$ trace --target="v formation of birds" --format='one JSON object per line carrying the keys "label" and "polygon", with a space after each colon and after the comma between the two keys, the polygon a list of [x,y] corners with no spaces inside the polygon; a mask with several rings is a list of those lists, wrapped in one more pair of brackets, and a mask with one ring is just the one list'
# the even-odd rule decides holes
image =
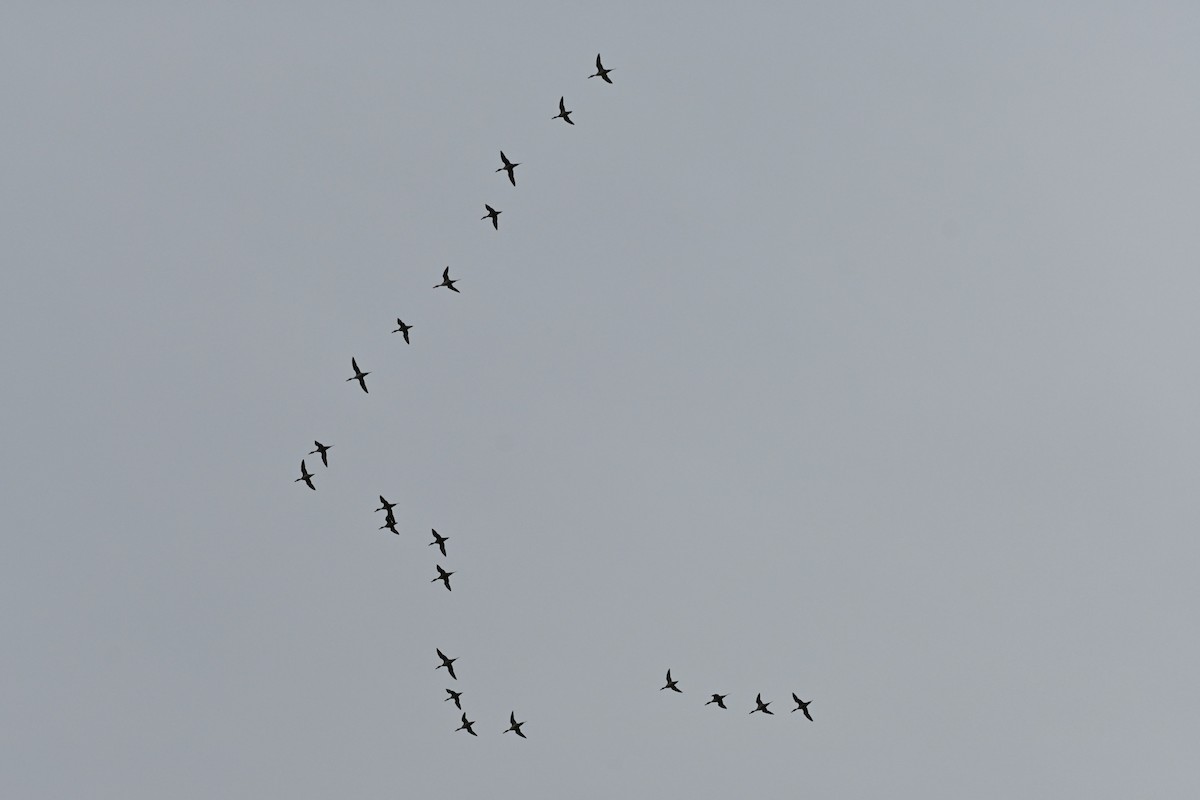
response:
{"label": "v formation of birds", "polygon": [[[453,701],[455,708],[461,712],[461,723],[455,732],[464,731],[473,736],[478,736],[474,729],[475,721],[469,719],[461,704],[464,692],[447,688],[445,702]],[[374,511],[385,511],[385,522],[380,529],[400,536],[394,511],[396,505],[380,495],[381,506]],[[501,165],[495,172],[504,172],[512,186],[517,186],[515,171],[520,163],[511,160],[502,149],[500,153]],[[354,373],[345,382],[356,381],[364,393],[369,393],[366,379],[371,373],[360,368],[355,357],[351,358],[351,367]],[[435,669],[446,669],[449,679],[458,681],[453,663],[459,659],[449,657],[438,648],[434,648],[441,662]],[[452,591],[451,576],[456,573],[437,563],[435,567],[437,573],[429,583],[442,582],[447,591]],[[306,455],[319,457],[323,467],[329,468],[329,452],[333,446],[314,441],[315,448]],[[597,54],[595,62],[596,71],[587,78],[599,78],[607,84],[614,83],[609,76],[614,70],[603,66],[601,55]],[[308,470],[307,457],[301,460],[301,475],[294,482],[302,482],[311,490],[317,490],[313,480],[316,475]],[[436,529],[431,529],[433,539],[427,546],[436,546],[442,557],[447,557],[446,544],[451,537],[439,534]],[[572,111],[567,109],[564,96],[560,96],[557,113],[551,120],[562,119],[564,123],[574,126],[575,122],[571,118]],[[455,285],[459,280],[450,278],[450,267],[446,266],[442,273],[442,281],[432,288],[445,288],[457,293],[461,292]],[[490,221],[494,229],[498,230],[501,211],[488,204],[483,204],[486,212],[480,219]],[[515,711],[510,713],[509,726],[503,733],[513,732],[522,739],[527,738],[521,727],[527,723],[516,720]],[[402,334],[405,344],[411,344],[409,332],[414,326],[396,318],[397,328],[391,332]],[[808,720],[813,720],[808,710],[809,704],[793,693],[792,698],[798,706],[791,711],[801,711]],[[727,709],[725,702],[727,695],[713,693],[705,704]],[[683,693],[668,668],[666,675],[666,684],[660,689]],[[756,706],[749,713],[773,714],[759,693],[756,699]]]}

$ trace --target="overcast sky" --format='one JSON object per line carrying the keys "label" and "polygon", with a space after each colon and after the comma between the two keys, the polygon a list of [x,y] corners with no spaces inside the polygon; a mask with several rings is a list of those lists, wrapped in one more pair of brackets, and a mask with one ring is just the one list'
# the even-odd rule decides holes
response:
{"label": "overcast sky", "polygon": [[[5,369],[0,642],[0,794],[14,798],[644,797],[1193,798],[1200,789],[1197,765],[1200,338],[1200,8],[1193,3],[756,3],[188,4],[11,2],[0,11],[0,351]],[[328,469],[309,456],[317,492],[293,481],[314,439],[333,445]],[[462,733],[446,687],[459,688],[479,738]],[[379,494],[395,502],[401,537],[380,530]],[[500,149],[519,164],[515,189],[497,169]],[[790,712],[792,691],[811,701],[815,723]],[[366,395],[351,381],[351,356],[370,373]],[[454,571],[452,592],[430,582],[439,563]],[[438,667],[437,647],[456,659],[457,684]],[[462,294],[432,288],[448,264]],[[446,559],[429,546],[431,527],[450,537]],[[614,85],[588,78],[601,51]],[[498,232],[480,218],[487,202],[502,211]],[[514,710],[529,739],[501,734]],[[410,346],[392,332],[397,315],[413,326]],[[747,714],[760,691],[777,715]],[[702,705],[714,691],[729,695],[729,711]],[[551,119],[563,95],[576,126]],[[659,691],[670,667],[684,694]]]}

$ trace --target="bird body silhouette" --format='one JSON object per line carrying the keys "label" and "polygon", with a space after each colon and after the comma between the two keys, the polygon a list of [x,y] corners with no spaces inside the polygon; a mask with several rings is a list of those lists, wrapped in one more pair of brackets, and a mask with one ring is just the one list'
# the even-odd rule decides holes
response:
{"label": "bird body silhouette", "polygon": [[446,689],[448,696],[443,702],[453,700],[457,708],[461,711],[461,700],[462,692],[457,692],[451,689]]}
{"label": "bird body silhouette", "polygon": [[429,546],[437,545],[439,548],[443,556],[447,555],[445,546],[445,542],[448,541],[448,536],[439,535],[436,529],[431,529],[435,541],[429,543]]}
{"label": "bird body silhouette", "polygon": [[767,707],[771,703],[764,703],[761,697],[761,693],[758,693],[756,700],[756,708],[749,712],[751,714],[758,712],[762,712],[769,715],[774,715]]}
{"label": "bird body silhouette", "polygon": [[433,288],[445,287],[457,293],[461,292],[454,285],[457,281],[457,279],[451,279],[448,272],[449,268],[447,265],[443,273],[443,279],[442,283],[435,285]]}
{"label": "bird body silhouette", "polygon": [[446,656],[439,648],[435,648],[442,662],[443,663],[434,669],[442,668],[446,668],[452,679],[457,680],[453,665],[457,658],[452,659]]}
{"label": "bird body silhouette", "polygon": [[559,113],[550,119],[556,119],[561,118],[568,124],[574,125],[573,121],[569,118],[572,112],[565,109],[564,97],[560,97],[559,108]]}
{"label": "bird body silhouette", "polygon": [[394,503],[389,503],[381,494],[379,497],[381,503],[381,507],[375,510],[375,512],[381,511],[386,511],[390,516],[393,508],[397,505]]}
{"label": "bird body silhouette", "polygon": [[318,441],[313,441],[317,449],[316,449],[308,454],[319,454],[321,458],[322,462],[325,467],[328,467],[327,451],[331,449],[332,445],[324,445]]}
{"label": "bird body silhouette", "polygon": [[485,204],[488,213],[479,219],[483,220],[490,218],[495,229],[498,230],[498,217],[501,212],[495,209],[489,205]]}
{"label": "bird body silhouette", "polygon": [[399,318],[396,319],[398,328],[393,331],[393,333],[401,332],[406,344],[411,344],[408,331],[414,326],[407,325]]}
{"label": "bird body silhouette", "polygon": [[678,693],[682,693],[677,685],[677,681],[672,679],[671,672],[669,668],[666,675],[666,685],[660,688],[660,690],[670,689]]}
{"label": "bird body silhouette", "polygon": [[705,703],[705,705],[716,703],[722,710],[728,707],[724,704],[724,700],[727,695],[722,695],[713,693],[711,700]]}
{"label": "bird body silhouette", "polygon": [[386,529],[399,536],[399,532],[397,529],[397,521],[389,508],[389,510],[385,520],[385,524],[378,529],[382,530]]}
{"label": "bird body silhouette", "polygon": [[599,77],[607,83],[611,84],[613,83],[607,75],[614,70],[604,68],[601,62],[601,56],[598,52],[596,59],[596,64],[597,72],[588,76],[588,78]]}
{"label": "bird body silhouette", "polygon": [[315,490],[315,486],[312,482],[312,474],[307,471],[305,460],[302,458],[301,467],[301,477],[294,480],[294,482],[304,481],[310,489]]}
{"label": "bird body silhouette", "polygon": [[462,725],[455,730],[466,730],[470,735],[477,736],[472,727],[474,722],[468,720],[465,711],[462,715]]}
{"label": "bird body silhouette", "polygon": [[355,375],[347,379],[347,382],[354,380],[358,380],[363,391],[368,393],[368,391],[365,381],[365,377],[371,373],[361,371],[356,362],[356,358],[352,358],[352,366],[355,372]]}
{"label": "bird body silhouette", "polygon": [[792,693],[792,697],[797,704],[797,708],[791,710],[793,714],[796,711],[802,711],[804,715],[809,721],[814,721],[808,709],[808,707],[812,701],[807,702],[803,701],[794,693]]}
{"label": "bird body silhouette", "polygon": [[515,712],[510,712],[510,727],[502,733],[513,732],[522,738],[527,738],[520,729],[526,722],[517,722],[515,719]]}
{"label": "bird body silhouette", "polygon": [[449,578],[455,572],[451,571],[449,572],[444,570],[440,565],[435,565],[439,575],[429,582],[436,582],[439,580],[443,581],[448,591],[452,590],[450,584]]}
{"label": "bird body silhouette", "polygon": [[515,167],[520,165],[519,162],[511,162],[501,150],[500,154],[503,164],[503,166],[494,171],[498,172],[503,171],[507,172],[509,180],[513,186],[516,186],[514,173]]}

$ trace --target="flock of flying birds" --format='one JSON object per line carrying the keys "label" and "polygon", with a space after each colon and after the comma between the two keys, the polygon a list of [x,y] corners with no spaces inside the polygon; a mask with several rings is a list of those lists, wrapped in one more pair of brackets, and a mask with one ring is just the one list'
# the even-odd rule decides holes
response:
{"label": "flock of flying birds", "polygon": [[[385,524],[379,528],[399,535],[393,510],[396,505],[380,495],[381,506],[374,511],[385,511]],[[511,184],[516,187],[515,170],[521,164],[512,161],[501,151],[502,166],[494,171],[505,172]],[[352,356],[353,375],[345,382],[356,381],[364,393],[369,393],[366,381],[369,371],[363,371]],[[435,669],[446,669],[451,679],[458,681],[453,665],[457,658],[450,658],[440,650],[435,649],[442,663]],[[455,572],[445,570],[441,564],[435,564],[438,575],[429,582],[442,581],[448,591],[452,590],[450,578]],[[603,67],[600,54],[596,54],[596,72],[588,78],[600,77],[606,83],[613,84],[608,74],[614,70]],[[314,475],[307,470],[306,459],[301,460],[301,476],[294,482],[303,482],[315,492]],[[435,285],[434,289],[444,287],[456,293],[461,291],[454,285],[458,280],[450,278],[448,265],[442,273],[442,282]],[[428,545],[438,547],[443,557],[447,555],[446,544],[450,537],[441,535],[435,529],[431,529],[434,540]],[[323,466],[328,467],[328,452],[332,446],[315,441],[315,449],[306,455],[320,455]],[[517,722],[514,712],[510,712],[509,727],[503,733],[513,732],[522,738],[527,738],[521,729],[525,722]],[[447,688],[445,702],[453,701],[458,711],[463,711],[461,699],[464,692]],[[564,96],[559,99],[559,113],[550,119],[560,119],[573,126]],[[497,231],[500,211],[485,203],[486,214],[480,220],[489,220]],[[392,333],[401,333],[406,344],[411,344],[409,333],[413,326],[397,318],[397,327]],[[474,723],[464,711],[461,715],[461,724],[455,731],[465,731],[475,737]],[[792,696],[797,705],[792,711],[802,711],[806,719],[813,720],[807,708],[810,703],[802,700],[793,692]],[[756,698],[756,707],[749,712],[773,715],[760,693]],[[660,690],[669,689],[678,693],[683,693],[668,668],[665,684]],[[726,695],[714,693],[705,705],[715,704],[724,710]]]}
{"label": "flock of flying birds", "polygon": [[[374,511],[385,511],[385,523],[380,529],[399,535],[393,510],[396,505],[380,495],[381,506]],[[366,380],[370,372],[362,370],[357,363],[356,358],[352,357],[353,376],[347,378],[345,382],[356,381],[364,393],[369,393]],[[494,171],[505,172],[511,184],[516,187],[515,168],[521,164],[512,161],[501,151],[502,166]],[[434,669],[445,668],[451,679],[458,681],[453,664],[458,658],[450,658],[437,648],[437,654],[443,662]],[[308,471],[305,457],[301,462],[301,475],[293,482],[302,482],[315,492],[314,474]],[[324,467],[328,468],[328,451],[333,447],[314,440],[315,448],[306,455],[319,455]],[[601,56],[596,54],[596,72],[588,77],[598,77],[608,84],[614,83],[608,76],[613,70],[603,67]],[[452,590],[450,578],[455,572],[445,570],[441,564],[435,564],[438,575],[429,582],[442,581],[448,591]],[[454,285],[458,280],[450,278],[448,265],[442,273],[442,282],[434,285],[434,289],[444,287],[456,293],[461,291]],[[446,544],[450,537],[441,535],[435,529],[431,529],[434,540],[428,545],[438,547],[443,557],[447,555]],[[503,733],[514,732],[521,738],[527,738],[521,729],[525,722],[516,721],[515,712],[510,712],[509,726]],[[565,97],[559,96],[559,113],[550,119],[561,119],[570,126],[575,124],[570,118],[571,112],[565,108]],[[485,203],[486,214],[480,220],[489,220],[497,231],[500,211]],[[397,318],[397,327],[392,333],[401,333],[406,344],[411,344],[409,333],[413,326]],[[473,736],[478,736],[473,727],[475,723],[463,712],[461,716],[461,724],[455,731],[465,731]],[[457,710],[462,711],[462,692],[446,688],[447,696],[443,702],[453,701]]]}

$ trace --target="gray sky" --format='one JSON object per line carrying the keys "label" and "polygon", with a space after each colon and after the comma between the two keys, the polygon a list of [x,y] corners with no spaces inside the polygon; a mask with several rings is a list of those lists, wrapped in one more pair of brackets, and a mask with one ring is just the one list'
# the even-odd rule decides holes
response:
{"label": "gray sky", "polygon": [[[8,525],[0,565],[0,794],[22,798],[631,797],[947,797],[1196,797],[1197,606],[1200,194],[1200,12],[1194,4],[831,3],[801,7],[559,2],[509,4],[259,5],[7,4],[0,14],[0,219],[5,441],[0,477]],[[434,648],[453,655],[477,740],[460,732]],[[293,481],[313,438],[335,445],[313,493]],[[379,531],[378,494],[397,501],[402,538]],[[368,396],[348,382],[351,355],[370,373]],[[812,699],[813,724],[789,712],[791,691]],[[498,173],[500,148],[520,164],[515,189]],[[455,570],[452,594],[431,583],[436,562]],[[616,84],[586,79],[600,50]],[[430,526],[451,537],[446,560],[428,546]],[[463,294],[431,288],[448,264]],[[500,735],[514,708],[530,739]],[[390,332],[398,315],[413,325],[411,347]],[[486,202],[502,210],[499,232],[479,220]],[[701,706],[711,692],[729,693],[730,711]],[[759,691],[780,714],[748,716]],[[563,94],[577,125],[550,120]],[[669,666],[686,693],[658,692]]]}

